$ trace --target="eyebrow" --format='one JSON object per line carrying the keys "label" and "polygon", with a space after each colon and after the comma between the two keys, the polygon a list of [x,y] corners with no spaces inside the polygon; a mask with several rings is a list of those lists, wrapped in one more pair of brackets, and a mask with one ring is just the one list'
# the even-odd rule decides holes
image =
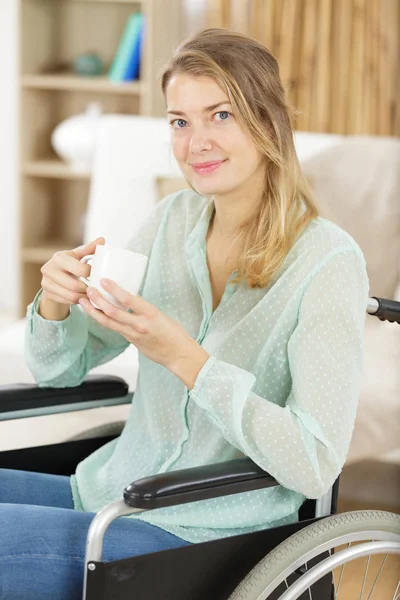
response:
{"label": "eyebrow", "polygon": [[[213,110],[219,107],[219,106],[227,104],[231,105],[232,104],[228,101],[222,101],[215,104],[209,106],[203,109],[202,112],[205,113]],[[185,116],[184,112],[172,109],[173,110],[168,110],[168,114],[173,114],[181,116]]]}

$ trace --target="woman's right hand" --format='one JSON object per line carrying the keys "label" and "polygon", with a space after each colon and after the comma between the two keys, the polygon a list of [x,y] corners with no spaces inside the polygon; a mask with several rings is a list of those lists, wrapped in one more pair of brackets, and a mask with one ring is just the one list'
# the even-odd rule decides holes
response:
{"label": "woman's right hand", "polygon": [[79,303],[80,298],[86,297],[87,286],[77,278],[80,276],[87,277],[90,275],[90,266],[79,261],[86,255],[93,254],[97,245],[105,245],[105,240],[101,237],[89,243],[78,247],[72,250],[68,250],[56,252],[48,262],[43,265],[41,269],[42,277],[41,286],[43,291],[40,301],[39,312],[42,317],[49,320],[63,320],[69,315],[70,309],[70,305]]}

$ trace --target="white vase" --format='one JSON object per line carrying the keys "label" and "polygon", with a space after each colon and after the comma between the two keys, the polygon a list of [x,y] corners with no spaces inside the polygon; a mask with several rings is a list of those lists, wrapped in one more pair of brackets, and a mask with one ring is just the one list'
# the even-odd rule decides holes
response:
{"label": "white vase", "polygon": [[56,153],[62,160],[66,161],[73,170],[78,171],[91,171],[93,162],[95,146],[99,128],[102,111],[101,105],[96,102],[89,103],[84,113],[68,118],[57,126],[52,133],[51,140],[52,145]]}

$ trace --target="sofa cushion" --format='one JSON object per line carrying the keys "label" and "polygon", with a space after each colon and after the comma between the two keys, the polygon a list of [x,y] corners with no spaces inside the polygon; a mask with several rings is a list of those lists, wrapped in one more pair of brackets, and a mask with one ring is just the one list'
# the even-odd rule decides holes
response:
{"label": "sofa cushion", "polygon": [[367,316],[364,331],[364,361],[359,403],[353,435],[347,460],[347,464],[369,458],[375,458],[399,447],[400,399],[400,329],[398,325],[387,322],[382,322],[375,317]]}
{"label": "sofa cushion", "polygon": [[400,245],[400,140],[386,137],[352,136],[302,162],[304,174],[310,179],[321,214],[349,232],[363,250],[367,263],[371,295],[393,298],[399,279]]}

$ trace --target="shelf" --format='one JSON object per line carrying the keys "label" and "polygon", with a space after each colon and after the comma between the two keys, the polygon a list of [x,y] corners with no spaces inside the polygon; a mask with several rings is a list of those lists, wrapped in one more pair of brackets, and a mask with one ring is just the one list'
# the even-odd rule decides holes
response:
{"label": "shelf", "polygon": [[145,4],[148,0],[63,0],[63,1],[72,3],[73,4],[79,4],[77,3],[84,4],[122,4],[141,5]]}
{"label": "shelf", "polygon": [[24,262],[28,263],[39,264],[43,265],[46,262],[53,256],[53,254],[59,251],[66,250],[73,247],[70,242],[61,243],[57,242],[48,242],[48,243],[35,247],[26,247],[21,249],[21,258]]}
{"label": "shelf", "polygon": [[[55,253],[76,247],[82,234],[89,203],[93,168],[77,172],[54,152],[51,139],[52,133],[59,124],[74,116],[84,114],[90,102],[97,101],[101,106],[102,115],[122,114],[127,115],[165,116],[165,103],[155,71],[170,58],[172,49],[178,46],[186,30],[185,18],[182,11],[182,0],[19,0],[18,34],[20,63],[18,81],[20,99],[19,126],[21,133],[18,173],[20,196],[20,224],[18,253],[19,271],[19,314],[24,315],[29,304],[40,286],[41,276],[40,269]],[[112,82],[108,75],[123,37],[130,14],[141,12],[147,20],[139,80],[124,82]],[[83,77],[74,72],[73,62],[77,57],[90,52],[98,53],[105,67],[101,76]]]}
{"label": "shelf", "polygon": [[74,171],[68,164],[56,159],[47,159],[49,160],[33,161],[25,163],[22,170],[23,174],[35,177],[40,177],[57,179],[76,180],[90,181],[91,175],[90,171]]}
{"label": "shelf", "polygon": [[128,4],[139,5],[143,4],[147,1],[145,0],[66,0],[64,1],[69,1],[73,3],[99,3],[124,4]]}
{"label": "shelf", "polygon": [[97,93],[102,93],[128,95],[139,95],[144,91],[145,87],[144,83],[140,81],[136,81],[121,83],[115,83],[109,80],[107,76],[93,77],[82,77],[72,74],[35,74],[31,75],[22,75],[21,80],[21,87],[35,89],[55,90],[72,91],[83,91]]}

